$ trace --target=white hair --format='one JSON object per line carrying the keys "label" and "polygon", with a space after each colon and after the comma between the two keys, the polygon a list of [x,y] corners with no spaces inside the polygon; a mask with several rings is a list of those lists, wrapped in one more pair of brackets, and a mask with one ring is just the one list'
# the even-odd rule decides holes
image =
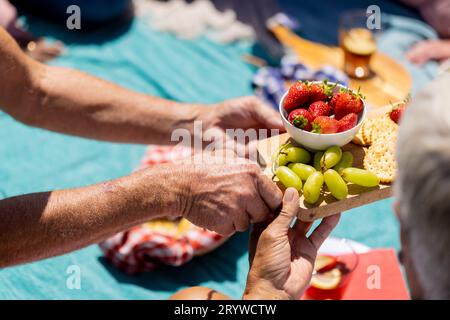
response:
{"label": "white hair", "polygon": [[402,226],[408,231],[410,254],[426,299],[450,299],[450,293],[450,73],[446,73],[434,81],[414,98],[404,115],[400,126],[397,152],[398,168],[398,175],[395,186],[395,195],[399,202],[400,215]]}

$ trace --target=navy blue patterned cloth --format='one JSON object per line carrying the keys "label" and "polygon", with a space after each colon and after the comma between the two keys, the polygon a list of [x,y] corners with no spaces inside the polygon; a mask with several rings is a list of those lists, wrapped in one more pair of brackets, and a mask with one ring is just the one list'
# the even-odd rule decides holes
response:
{"label": "navy blue patterned cloth", "polygon": [[317,70],[310,68],[303,64],[294,56],[285,56],[281,61],[280,67],[264,67],[258,70],[253,79],[253,85],[255,86],[257,95],[277,109],[279,102],[284,94],[287,90],[290,82],[301,80],[307,80],[311,81],[316,80],[324,80],[326,79],[331,82],[336,82],[346,86],[348,83],[348,77],[341,71],[331,66],[325,66]]}

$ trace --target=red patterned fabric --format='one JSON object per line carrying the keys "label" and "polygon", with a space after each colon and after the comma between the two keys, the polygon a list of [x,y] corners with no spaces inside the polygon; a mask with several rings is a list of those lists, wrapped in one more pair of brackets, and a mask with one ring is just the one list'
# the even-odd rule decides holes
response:
{"label": "red patterned fabric", "polygon": [[[141,225],[124,232],[117,234],[103,242],[99,245],[105,256],[111,263],[126,273],[133,274],[152,270],[161,265],[179,266],[189,261],[198,253],[208,251],[216,247],[224,240],[222,236],[214,232],[194,226],[188,230],[185,234],[176,237],[167,235],[153,230],[145,225]],[[192,149],[178,146],[149,146],[139,168],[140,169],[158,164],[177,161],[192,155]]]}
{"label": "red patterned fabric", "polygon": [[168,163],[173,162],[189,157],[193,154],[193,150],[191,148],[179,146],[149,146],[141,162],[140,169],[164,163]]}

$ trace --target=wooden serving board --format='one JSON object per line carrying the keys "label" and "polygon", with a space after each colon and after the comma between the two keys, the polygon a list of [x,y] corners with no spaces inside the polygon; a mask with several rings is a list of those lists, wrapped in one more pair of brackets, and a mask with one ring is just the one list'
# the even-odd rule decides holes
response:
{"label": "wooden serving board", "polygon": [[[348,184],[349,193],[346,199],[338,201],[324,188],[317,204],[311,205],[305,202],[302,194],[300,197],[300,212],[298,218],[304,221],[311,221],[342,212],[380,200],[390,197],[392,194],[391,185],[387,184],[380,184],[380,186],[372,188],[367,188],[352,184]],[[265,174],[268,176],[284,191],[284,187],[273,174],[272,169],[272,156],[277,150],[280,145],[289,141],[295,145],[296,143],[290,139],[288,134],[281,135],[258,141],[257,149],[259,154],[259,163],[263,169]],[[354,167],[363,168],[363,161],[367,148],[351,143],[343,147],[343,151],[350,151],[354,157]],[[368,119],[385,113],[391,106],[387,106],[382,108],[378,108],[367,114]]]}
{"label": "wooden serving board", "polygon": [[[381,107],[392,102],[405,99],[411,90],[412,80],[407,70],[400,64],[386,55],[377,51],[372,58],[371,63],[371,68],[375,75],[368,79],[350,79],[349,87],[357,91],[359,87],[366,97],[368,103],[375,107]],[[274,25],[269,28],[281,43],[286,47],[290,49],[307,65],[312,68],[320,68],[326,65],[330,65],[342,70],[344,61],[343,50],[338,47],[331,47],[304,39],[285,27],[280,25]]]}

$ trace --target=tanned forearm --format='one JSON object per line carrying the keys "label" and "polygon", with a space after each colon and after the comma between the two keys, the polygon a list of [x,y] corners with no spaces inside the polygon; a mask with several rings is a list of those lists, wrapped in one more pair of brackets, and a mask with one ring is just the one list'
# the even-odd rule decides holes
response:
{"label": "tanned forearm", "polygon": [[0,87],[6,89],[0,93],[0,107],[18,120],[30,125],[58,132],[106,141],[149,144],[154,143],[169,143],[173,129],[182,128],[193,131],[193,121],[197,119],[207,121],[206,117],[213,117],[214,109],[201,105],[179,103],[131,91],[81,72],[65,68],[43,65],[29,58],[22,52],[14,41],[4,30],[0,28]]}
{"label": "tanned forearm", "polygon": [[36,94],[33,98],[34,113],[29,120],[31,125],[58,132],[100,140],[119,142],[148,144],[170,143],[171,134],[175,128],[185,128],[192,132],[194,120],[199,119],[205,106],[182,104],[130,91],[113,84],[74,70],[48,66],[39,71]]}
{"label": "tanned forearm", "polygon": [[175,213],[183,212],[184,189],[179,182],[179,174],[171,172],[170,166],[163,166],[154,169],[141,171],[127,177],[83,188],[25,195],[6,199],[0,201],[0,268],[42,259],[66,253],[99,242],[116,233],[154,218],[171,216]]}

